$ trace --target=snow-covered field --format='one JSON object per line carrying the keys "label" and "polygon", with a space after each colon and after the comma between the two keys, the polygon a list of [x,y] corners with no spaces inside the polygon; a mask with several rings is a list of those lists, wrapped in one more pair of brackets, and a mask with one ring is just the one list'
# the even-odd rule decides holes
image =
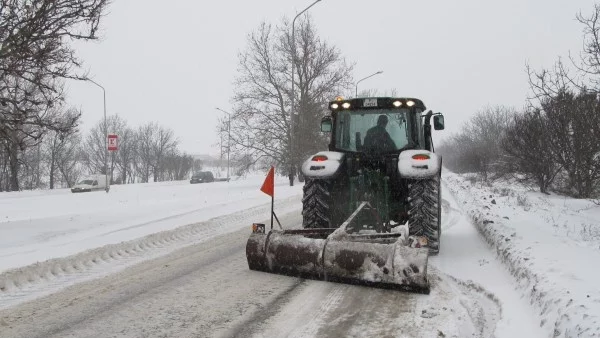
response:
{"label": "snow-covered field", "polygon": [[[73,194],[68,190],[15,192],[0,194],[0,300],[0,307],[7,306],[18,300],[29,299],[27,289],[34,289],[38,281],[53,280],[56,286],[66,286],[80,280],[64,279],[65,275],[79,275],[72,272],[84,272],[87,279],[110,272],[95,266],[106,261],[121,260],[118,266],[129,265],[140,260],[155,257],[159,252],[156,247],[169,247],[173,249],[191,241],[207,240],[209,235],[221,234],[239,229],[238,219],[246,217],[248,226],[254,221],[251,217],[261,218],[269,213],[270,197],[258,191],[264,179],[264,175],[255,175],[243,180],[192,185],[187,181],[112,186],[110,193],[100,192]],[[277,210],[285,211],[291,208],[299,208],[298,199],[301,193],[301,186],[289,187],[286,179],[280,178],[276,179]],[[200,225],[192,228],[179,228],[186,225],[206,221],[210,219],[218,221],[211,222],[212,228]],[[168,245],[176,241],[178,245]],[[230,227],[235,223],[237,228]]]}
{"label": "snow-covered field", "polygon": [[548,336],[561,337],[579,337],[600,336],[600,272],[597,265],[600,260],[600,207],[589,200],[579,200],[553,195],[547,195],[531,191],[518,185],[502,182],[486,185],[477,182],[472,178],[448,173],[443,176],[447,186],[461,203],[463,210],[469,214],[475,225],[516,279],[516,286],[521,294],[536,311],[538,324],[543,328]]}
{"label": "snow-covered field", "polygon": [[[185,181],[112,186],[110,193],[98,192],[73,194],[68,190],[21,192],[0,194],[0,272],[57,257],[67,256],[88,249],[121,242],[158,232],[224,215],[270,202],[270,198],[259,191],[265,176],[254,176],[246,180],[192,185]],[[278,199],[300,194],[301,186],[291,188],[286,185],[287,179],[280,179],[276,188]]]}

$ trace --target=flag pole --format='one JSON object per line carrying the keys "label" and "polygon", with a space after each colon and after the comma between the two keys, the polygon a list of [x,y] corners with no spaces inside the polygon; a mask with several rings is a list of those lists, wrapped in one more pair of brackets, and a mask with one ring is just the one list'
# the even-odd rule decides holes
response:
{"label": "flag pole", "polygon": [[264,193],[270,195],[271,197],[271,231],[273,228],[273,220],[274,216],[276,218],[274,211],[274,197],[275,189],[274,176],[275,172],[274,171],[275,169],[272,165],[263,184],[260,190]]}
{"label": "flag pole", "polygon": [[271,206],[271,230],[273,230],[273,225],[274,209],[274,194],[270,197],[272,197]]}

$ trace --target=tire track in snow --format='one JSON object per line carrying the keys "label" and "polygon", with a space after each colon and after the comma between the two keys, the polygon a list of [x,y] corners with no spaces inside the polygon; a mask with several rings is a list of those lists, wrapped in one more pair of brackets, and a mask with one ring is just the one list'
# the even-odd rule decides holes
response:
{"label": "tire track in snow", "polygon": [[[249,232],[245,230],[239,230],[233,233],[219,236],[208,242],[180,249],[168,255],[135,265],[124,271],[99,279],[76,285],[43,298],[0,311],[0,337],[100,337],[183,337],[214,336],[223,331],[227,330],[241,318],[255,316],[270,303],[283,302],[289,293],[302,280],[248,270],[244,248]],[[281,213],[280,220],[298,219],[298,212],[286,215]],[[35,325],[30,325],[33,318]]]}
{"label": "tire track in snow", "polygon": [[260,331],[261,327],[264,322],[278,313],[281,309],[284,306],[299,293],[301,288],[306,282],[306,280],[295,278],[294,284],[293,284],[287,289],[277,295],[273,300],[257,309],[250,317],[235,325],[235,327],[222,335],[222,337],[253,337],[256,333]]}
{"label": "tire track in snow", "polygon": [[[461,217],[460,210],[454,208],[450,202],[446,199],[442,199],[442,230],[446,230],[450,229],[456,225],[457,225]],[[446,185],[445,182],[442,182],[444,189],[446,189]]]}

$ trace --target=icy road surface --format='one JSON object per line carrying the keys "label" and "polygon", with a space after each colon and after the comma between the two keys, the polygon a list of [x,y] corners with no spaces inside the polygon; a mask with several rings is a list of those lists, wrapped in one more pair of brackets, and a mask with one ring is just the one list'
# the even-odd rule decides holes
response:
{"label": "icy road surface", "polygon": [[[250,231],[245,229],[215,237],[209,242],[186,247],[162,257],[140,263],[116,274],[72,286],[60,292],[0,311],[0,337],[194,337],[217,336],[263,337],[370,336],[417,337],[542,337],[531,310],[515,291],[513,278],[496,259],[457,205],[452,196],[444,192],[444,229],[442,254],[430,260],[431,295],[423,295],[287,277],[248,270],[245,255],[245,243]],[[299,211],[279,216],[284,225],[301,223]]]}

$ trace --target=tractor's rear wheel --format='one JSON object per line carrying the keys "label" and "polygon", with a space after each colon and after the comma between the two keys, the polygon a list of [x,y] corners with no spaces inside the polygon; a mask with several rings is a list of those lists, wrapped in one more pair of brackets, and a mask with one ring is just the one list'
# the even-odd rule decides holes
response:
{"label": "tractor's rear wheel", "polygon": [[323,228],[336,227],[332,224],[333,208],[332,190],[333,184],[333,180],[306,178],[303,189],[303,209],[302,213],[303,217],[303,228]]}
{"label": "tractor's rear wheel", "polygon": [[432,178],[419,180],[414,180],[409,183],[409,235],[424,236],[428,238],[430,253],[436,254],[440,251],[441,228],[441,181],[439,175]]}

